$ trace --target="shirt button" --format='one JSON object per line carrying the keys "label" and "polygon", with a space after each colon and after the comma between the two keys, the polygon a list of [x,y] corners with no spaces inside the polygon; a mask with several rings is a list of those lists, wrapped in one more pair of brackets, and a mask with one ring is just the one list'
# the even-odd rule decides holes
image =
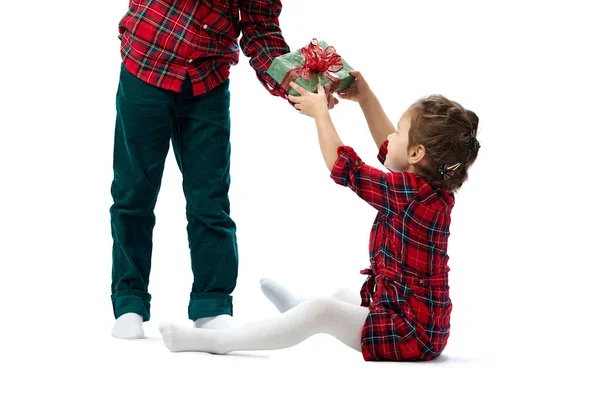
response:
{"label": "shirt button", "polygon": [[206,30],[208,27],[207,23],[206,25],[205,23],[203,26],[203,30],[204,28]]}
{"label": "shirt button", "polygon": [[355,161],[354,165],[355,164],[357,166],[361,165],[360,164],[360,162],[359,161]]}
{"label": "shirt button", "polygon": [[189,59],[188,62],[188,63],[192,63],[193,61],[193,59]]}
{"label": "shirt button", "polygon": [[422,279],[420,279],[419,282],[421,284],[423,284],[424,280]]}

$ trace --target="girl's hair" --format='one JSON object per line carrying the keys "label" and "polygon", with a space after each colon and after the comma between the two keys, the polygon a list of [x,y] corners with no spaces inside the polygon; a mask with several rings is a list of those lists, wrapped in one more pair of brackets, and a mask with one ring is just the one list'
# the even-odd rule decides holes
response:
{"label": "girl's hair", "polygon": [[[467,171],[477,157],[480,144],[476,138],[479,120],[475,113],[464,108],[459,104],[440,95],[432,95],[416,102],[410,107],[408,112],[411,122],[409,133],[409,147],[420,144],[425,147],[426,155],[422,163],[416,166],[416,174],[420,175],[433,186],[443,188],[450,192],[458,190],[467,179],[468,175]],[[457,162],[461,164],[456,167]]]}

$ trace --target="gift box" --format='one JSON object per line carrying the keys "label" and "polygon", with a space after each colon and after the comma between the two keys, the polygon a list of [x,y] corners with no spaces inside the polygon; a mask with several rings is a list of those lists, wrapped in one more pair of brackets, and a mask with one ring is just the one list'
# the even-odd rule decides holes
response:
{"label": "gift box", "polygon": [[317,92],[317,85],[320,84],[324,87],[329,84],[331,92],[343,90],[352,84],[356,78],[348,73],[354,70],[350,65],[337,54],[335,48],[322,41],[312,40],[308,45],[298,50],[278,57],[274,59],[267,72],[274,79],[291,95],[299,95],[289,84],[293,81],[310,92]]}

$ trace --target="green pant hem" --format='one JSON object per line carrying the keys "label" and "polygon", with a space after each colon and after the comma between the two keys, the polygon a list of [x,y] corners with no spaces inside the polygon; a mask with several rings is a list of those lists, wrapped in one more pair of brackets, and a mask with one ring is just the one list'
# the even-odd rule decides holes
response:
{"label": "green pant hem", "polygon": [[200,318],[211,317],[223,314],[226,314],[232,316],[233,312],[232,297],[227,294],[217,294],[192,294],[188,308],[188,316],[190,320],[195,320]]}
{"label": "green pant hem", "polygon": [[135,290],[129,290],[124,292],[119,292],[111,296],[113,311],[115,319],[126,313],[135,313],[142,316],[144,322],[149,321],[150,319],[150,302],[151,296],[147,293]]}

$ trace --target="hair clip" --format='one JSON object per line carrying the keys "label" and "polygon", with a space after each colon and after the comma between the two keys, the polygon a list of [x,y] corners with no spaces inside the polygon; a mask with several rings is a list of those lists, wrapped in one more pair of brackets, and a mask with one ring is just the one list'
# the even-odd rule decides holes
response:
{"label": "hair clip", "polygon": [[461,165],[461,163],[457,163],[455,164],[450,166],[447,164],[442,165],[439,167],[439,171],[442,176],[443,176],[443,180],[447,180],[454,175],[454,173]]}
{"label": "hair clip", "polygon": [[477,150],[480,148],[480,144],[476,138],[476,135],[474,130],[473,129],[470,133],[470,138],[467,142],[463,142],[463,147],[469,150],[469,152],[474,151],[472,150]]}

